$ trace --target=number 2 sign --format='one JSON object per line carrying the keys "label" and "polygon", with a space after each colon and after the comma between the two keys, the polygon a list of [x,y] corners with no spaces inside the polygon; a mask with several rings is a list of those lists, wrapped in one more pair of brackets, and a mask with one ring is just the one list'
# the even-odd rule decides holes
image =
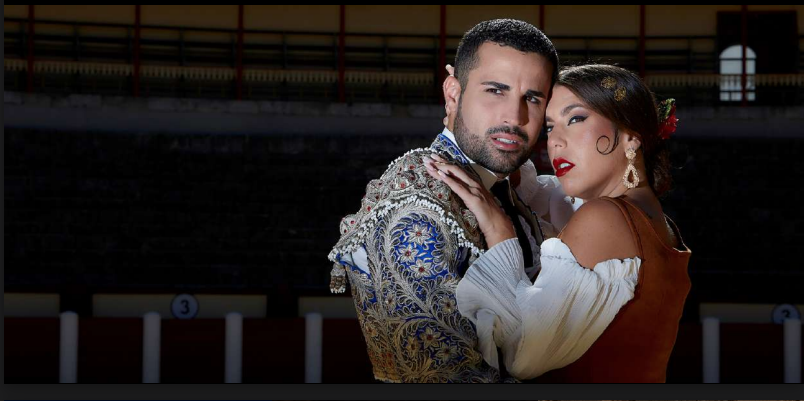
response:
{"label": "number 2 sign", "polygon": [[772,314],[772,318],[773,322],[777,324],[781,324],[787,319],[801,319],[801,315],[799,310],[793,305],[789,304],[781,304],[776,306],[773,310]]}

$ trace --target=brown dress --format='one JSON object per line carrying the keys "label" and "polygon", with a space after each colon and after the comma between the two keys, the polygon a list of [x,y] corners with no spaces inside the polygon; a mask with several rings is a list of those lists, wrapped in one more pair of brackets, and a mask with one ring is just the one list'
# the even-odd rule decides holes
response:
{"label": "brown dress", "polygon": [[668,218],[681,250],[669,247],[656,232],[646,214],[625,199],[603,197],[621,209],[629,225],[642,262],[633,299],[624,306],[603,333],[580,359],[562,368],[547,372],[533,381],[547,383],[572,382],[593,383],[626,382],[630,383],[647,382],[664,382],[669,358],[677,337],[678,327],[684,303],[690,289],[690,281],[687,268],[691,252],[684,244],[675,224]]}

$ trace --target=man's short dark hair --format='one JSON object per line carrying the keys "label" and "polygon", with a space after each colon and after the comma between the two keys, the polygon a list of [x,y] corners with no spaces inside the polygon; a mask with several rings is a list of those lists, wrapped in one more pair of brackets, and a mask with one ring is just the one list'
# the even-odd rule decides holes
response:
{"label": "man's short dark hair", "polygon": [[510,47],[519,51],[539,54],[547,58],[553,68],[551,83],[555,84],[558,74],[558,55],[552,43],[543,32],[531,24],[520,20],[510,19],[495,19],[481,22],[465,33],[458,47],[455,60],[455,70],[454,74],[461,84],[462,92],[466,88],[469,72],[477,67],[478,61],[477,52],[481,45],[487,42]]}

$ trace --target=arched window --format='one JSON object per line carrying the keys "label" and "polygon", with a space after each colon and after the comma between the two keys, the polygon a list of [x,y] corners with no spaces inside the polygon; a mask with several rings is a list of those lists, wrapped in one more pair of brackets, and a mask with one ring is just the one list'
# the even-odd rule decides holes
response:
{"label": "arched window", "polygon": [[[721,101],[742,101],[742,45],[734,45],[725,49],[720,55],[720,97]],[[756,54],[751,48],[747,48],[746,67],[746,96],[748,101],[754,101],[756,96],[755,90]]]}

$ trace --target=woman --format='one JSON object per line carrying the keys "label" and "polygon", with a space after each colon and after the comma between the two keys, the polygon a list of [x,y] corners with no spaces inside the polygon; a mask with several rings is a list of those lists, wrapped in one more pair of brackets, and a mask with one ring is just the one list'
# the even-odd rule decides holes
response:
{"label": "woman", "polygon": [[674,104],[666,101],[657,111],[653,95],[636,75],[620,67],[605,65],[585,65],[562,70],[545,112],[549,157],[566,194],[585,201],[557,237],[544,241],[540,248],[541,271],[533,284],[524,275],[521,249],[512,225],[491,194],[459,169],[436,157],[427,163],[430,174],[446,183],[476,216],[490,249],[469,268],[457,289],[458,309],[476,324],[484,358],[496,367],[497,349],[501,347],[506,370],[516,378],[552,382],[662,382],[678,330],[678,324],[690,285],[687,269],[690,253],[673,222],[665,216],[658,198],[670,187],[670,175],[664,142],[675,129]]}

